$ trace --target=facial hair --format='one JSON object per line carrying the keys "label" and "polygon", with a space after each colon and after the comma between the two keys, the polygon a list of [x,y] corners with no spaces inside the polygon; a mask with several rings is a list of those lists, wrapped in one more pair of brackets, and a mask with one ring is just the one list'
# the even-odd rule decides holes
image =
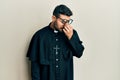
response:
{"label": "facial hair", "polygon": [[54,29],[60,32],[63,32],[63,29],[62,28],[58,29],[58,26],[56,20],[53,24]]}

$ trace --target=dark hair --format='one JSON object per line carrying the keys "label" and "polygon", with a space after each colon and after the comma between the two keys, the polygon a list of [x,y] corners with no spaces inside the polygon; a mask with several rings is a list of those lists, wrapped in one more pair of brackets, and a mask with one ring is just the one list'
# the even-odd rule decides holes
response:
{"label": "dark hair", "polygon": [[57,6],[56,6],[53,12],[53,15],[57,17],[61,16],[59,15],[62,14],[68,16],[72,16],[73,14],[71,10],[65,5],[59,5]]}

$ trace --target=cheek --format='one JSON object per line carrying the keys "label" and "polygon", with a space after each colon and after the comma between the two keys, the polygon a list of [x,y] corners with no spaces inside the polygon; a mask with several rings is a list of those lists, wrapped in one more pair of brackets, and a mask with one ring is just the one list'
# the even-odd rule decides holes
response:
{"label": "cheek", "polygon": [[59,28],[63,28],[64,24],[63,25],[60,21],[56,21],[57,25]]}

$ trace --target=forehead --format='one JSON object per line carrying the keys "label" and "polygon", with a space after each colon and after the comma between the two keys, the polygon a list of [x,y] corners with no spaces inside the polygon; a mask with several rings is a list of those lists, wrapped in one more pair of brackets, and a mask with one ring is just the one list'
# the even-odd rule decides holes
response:
{"label": "forehead", "polygon": [[60,16],[60,18],[69,20],[70,18],[70,16],[65,16],[67,15],[60,14],[59,18]]}

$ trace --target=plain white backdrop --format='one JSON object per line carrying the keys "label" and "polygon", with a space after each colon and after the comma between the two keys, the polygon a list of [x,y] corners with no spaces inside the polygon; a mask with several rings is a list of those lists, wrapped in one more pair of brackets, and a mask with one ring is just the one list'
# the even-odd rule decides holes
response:
{"label": "plain white backdrop", "polygon": [[47,25],[48,25],[51,20],[52,12],[56,5],[60,4],[64,4],[71,8],[71,11],[72,9],[74,15],[71,17],[74,19],[74,23],[72,25],[77,31],[81,40],[82,40],[85,47],[84,55],[79,59],[78,58],[74,58],[74,79],[77,80],[120,80],[120,48],[120,1],[118,0],[73,0],[42,0],[44,1],[38,0],[0,0],[0,80],[31,80],[30,77],[30,65],[28,61],[25,56],[26,56],[27,49],[31,38],[34,33],[41,28]]}

